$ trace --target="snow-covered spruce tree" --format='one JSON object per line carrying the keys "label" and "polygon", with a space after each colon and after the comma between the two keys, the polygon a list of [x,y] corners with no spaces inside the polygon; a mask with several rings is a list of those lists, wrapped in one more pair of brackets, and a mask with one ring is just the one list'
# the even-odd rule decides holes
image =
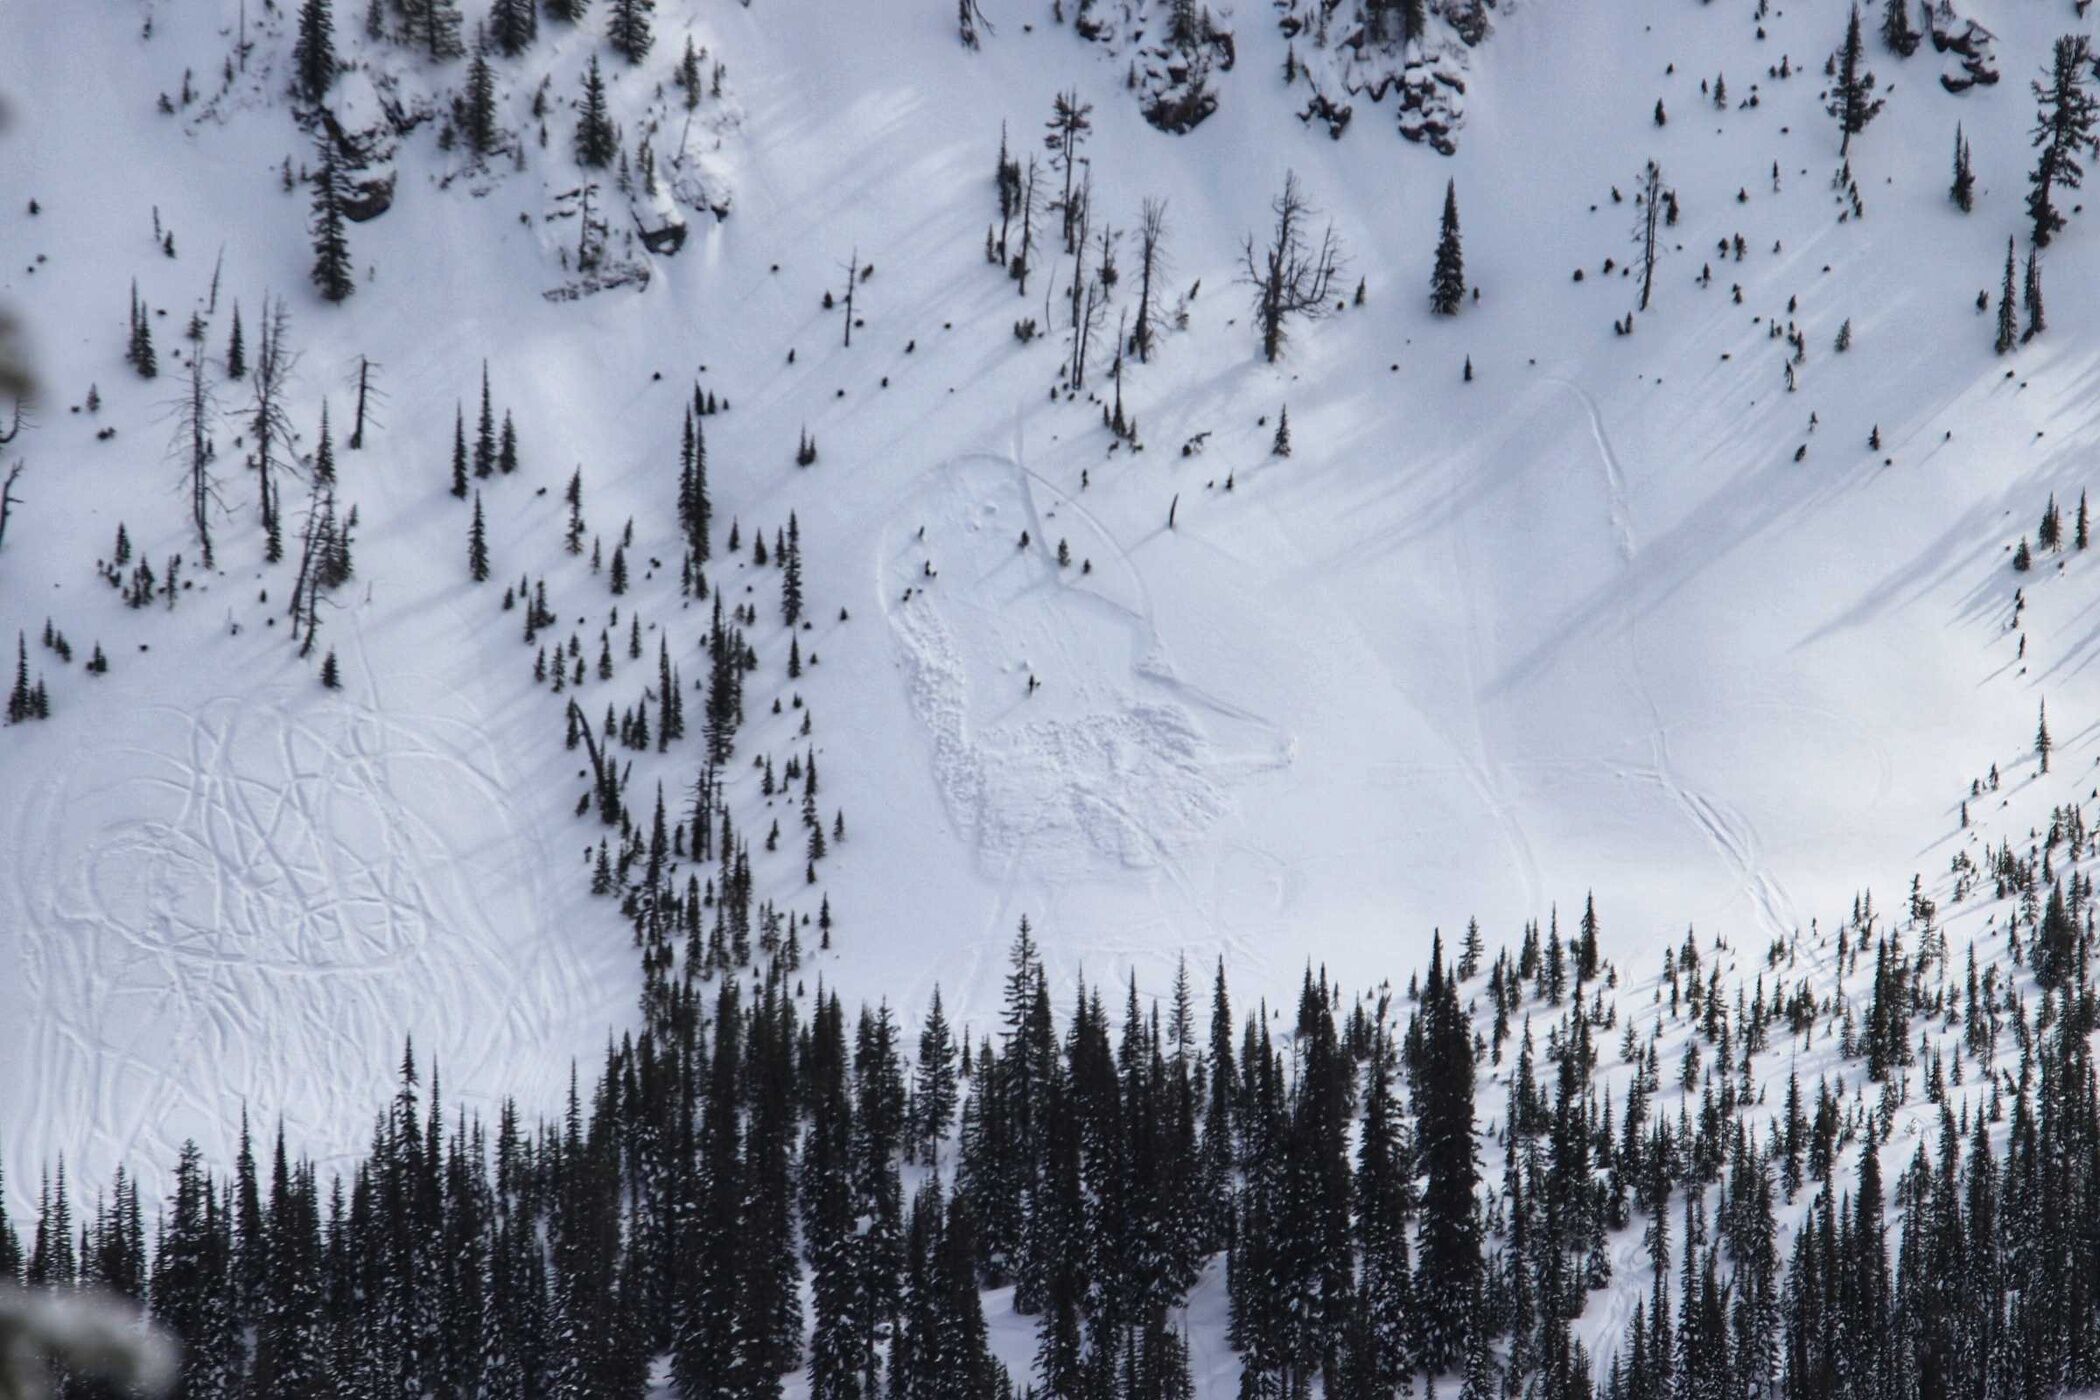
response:
{"label": "snow-covered spruce tree", "polygon": [[608,111],[604,82],[597,59],[593,54],[586,70],[583,101],[575,132],[575,152],[579,163],[591,168],[607,168],[618,156],[618,141]]}
{"label": "snow-covered spruce tree", "polygon": [[310,229],[313,240],[314,261],[310,276],[324,300],[340,303],[356,290],[342,208],[341,178],[333,140],[324,127],[318,142],[318,167],[314,175]]}
{"label": "snow-covered spruce tree", "polygon": [[476,583],[486,582],[490,575],[490,565],[484,514],[480,492],[476,490],[473,499],[473,512],[469,533],[468,558],[470,579]]}
{"label": "snow-covered spruce tree", "polygon": [[784,622],[792,627],[801,620],[804,605],[801,548],[798,518],[791,510],[787,528],[784,548],[781,554],[782,576],[782,609]]}
{"label": "snow-covered spruce tree", "polygon": [[139,296],[135,281],[132,288],[130,329],[125,357],[142,379],[156,378],[158,371],[157,357],[151,332],[151,311]]}
{"label": "snow-covered spruce tree", "polygon": [[1972,168],[1970,147],[1965,137],[1962,127],[1958,122],[1954,146],[1953,173],[1950,188],[1950,198],[1964,214],[1973,210],[1974,188],[1975,181]]}
{"label": "snow-covered spruce tree", "polygon": [[588,11],[590,0],[545,0],[545,6],[548,13],[558,19],[571,23],[579,23]]}
{"label": "snow-covered spruce tree", "polygon": [[1432,275],[1431,297],[1432,307],[1436,314],[1447,316],[1456,315],[1463,301],[1465,285],[1459,218],[1455,196],[1455,180],[1448,181]]}
{"label": "snow-covered spruce tree", "polygon": [[245,375],[247,366],[242,323],[238,300],[232,306],[232,319],[225,359],[225,371],[229,379],[238,380]]}
{"label": "snow-covered spruce tree", "polygon": [[2046,248],[2054,234],[2066,224],[2052,197],[2057,186],[2075,190],[2081,186],[2083,170],[2078,157],[2093,145],[2096,106],[2088,87],[2092,58],[2089,38],[2083,35],[2065,35],[2056,40],[2047,78],[2032,85],[2040,106],[2031,140],[2040,152],[2030,179],[2028,205],[2032,243]]}
{"label": "snow-covered spruce tree", "polygon": [[505,56],[516,56],[530,46],[537,34],[537,0],[492,0],[487,25],[488,41]]}
{"label": "snow-covered spruce tree", "polygon": [[472,456],[473,475],[478,479],[487,479],[495,473],[497,449],[488,368],[485,360],[482,373],[480,404]]}
{"label": "snow-covered spruce tree", "polygon": [[1272,440],[1271,455],[1280,458],[1290,457],[1292,448],[1288,417],[1288,409],[1285,405],[1280,408],[1275,432]]}
{"label": "snow-covered spruce tree", "polygon": [[303,0],[294,52],[295,83],[299,96],[309,104],[317,104],[325,97],[335,78],[337,65],[333,44],[332,0]]}
{"label": "snow-covered spruce tree", "polygon": [[1308,227],[1316,212],[1305,198],[1294,172],[1287,172],[1283,189],[1270,203],[1275,220],[1268,243],[1258,248],[1251,233],[1243,240],[1241,281],[1253,289],[1254,311],[1264,359],[1272,364],[1280,358],[1287,341],[1290,319],[1319,320],[1333,310],[1331,290],[1341,265],[1341,248],[1330,221],[1315,241]]}
{"label": "snow-covered spruce tree", "polygon": [[463,405],[456,407],[455,435],[451,459],[451,494],[456,498],[464,500],[468,494],[468,455],[464,427]]}
{"label": "snow-covered spruce tree", "polygon": [[494,75],[484,47],[477,45],[469,70],[464,103],[465,131],[469,148],[476,156],[485,157],[497,149],[499,135],[496,122],[496,96]]}
{"label": "snow-covered spruce tree", "polygon": [[429,58],[442,62],[458,57],[465,51],[462,39],[462,17],[457,0],[411,0],[409,7],[411,22],[411,40],[421,46]]}
{"label": "snow-covered spruce tree", "polygon": [[650,14],[654,0],[610,0],[611,11],[606,30],[607,38],[612,47],[631,64],[639,64],[646,58],[653,44]]}
{"label": "snow-covered spruce tree", "polygon": [[1997,331],[1994,346],[1995,353],[2002,355],[2013,349],[2017,339],[2017,326],[2014,303],[2016,258],[2015,241],[2009,237],[1997,315]]}
{"label": "snow-covered spruce tree", "polygon": [[2023,285],[2023,303],[2027,324],[2021,336],[2023,342],[2030,340],[2043,332],[2046,328],[2038,250],[2031,247],[2026,261]]}
{"label": "snow-covered spruce tree", "polygon": [[1890,50],[1903,58],[1911,56],[1918,47],[1921,37],[1912,22],[1910,12],[1912,0],[1885,0],[1885,4],[1881,29],[1882,38]]}
{"label": "snow-covered spruce tree", "polygon": [[1420,1203],[1419,1264],[1417,1274],[1419,1364],[1431,1372],[1446,1370],[1464,1355],[1467,1340],[1479,1322],[1468,1309],[1482,1278],[1481,1242],[1474,1198],[1480,1172],[1474,1124],[1474,1065],[1468,1021],[1458,1001],[1456,984],[1443,969],[1440,940],[1433,939],[1432,951],[1408,1067],[1416,1114],[1416,1150],[1426,1178]]}
{"label": "snow-covered spruce tree", "polygon": [[1834,80],[1828,96],[1826,110],[1837,119],[1841,133],[1840,157],[1849,155],[1849,143],[1853,136],[1861,132],[1883,107],[1883,100],[1875,95],[1876,84],[1873,73],[1864,68],[1864,48],[1860,15],[1856,3],[1850,10],[1845,40],[1833,58]]}

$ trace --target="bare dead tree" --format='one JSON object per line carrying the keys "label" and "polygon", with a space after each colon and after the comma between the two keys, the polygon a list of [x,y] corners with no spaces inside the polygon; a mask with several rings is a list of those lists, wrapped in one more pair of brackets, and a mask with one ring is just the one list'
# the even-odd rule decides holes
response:
{"label": "bare dead tree", "polygon": [[26,464],[18,459],[9,469],[4,479],[0,481],[0,546],[3,546],[12,510],[20,498],[15,495],[15,488],[26,469]]}
{"label": "bare dead tree", "polygon": [[980,47],[979,29],[986,34],[995,34],[995,30],[976,0],[959,0],[959,25],[960,39],[964,47],[974,51]]}
{"label": "bare dead tree", "polygon": [[1166,266],[1164,247],[1166,205],[1164,200],[1148,197],[1143,203],[1139,228],[1139,294],[1130,346],[1141,363],[1148,362],[1155,337],[1155,284],[1163,276]]}
{"label": "bare dead tree", "polygon": [[1081,101],[1075,89],[1057,94],[1053,102],[1053,115],[1046,123],[1045,146],[1052,153],[1053,166],[1061,171],[1064,183],[1063,199],[1060,206],[1064,217],[1064,238],[1069,251],[1075,239],[1073,196],[1076,168],[1081,163],[1080,149],[1091,130],[1091,104]]}
{"label": "bare dead tree", "polygon": [[265,298],[251,379],[254,396],[249,415],[250,429],[255,439],[254,460],[259,479],[261,520],[265,535],[265,561],[275,563],[283,558],[281,521],[274,472],[280,467],[295,474],[298,468],[294,448],[295,434],[283,403],[287,382],[299,358],[288,346],[288,312],[282,299]]}
{"label": "bare dead tree", "polygon": [[218,406],[204,375],[202,355],[190,356],[190,382],[184,395],[173,403],[176,431],[169,451],[182,465],[192,521],[200,543],[203,567],[211,569],[214,560],[209,511],[218,501],[217,483],[210,468],[216,451],[210,431],[218,415]]}
{"label": "bare dead tree", "polygon": [[1646,163],[1637,197],[1640,208],[1640,220],[1634,239],[1642,248],[1642,278],[1639,309],[1645,313],[1650,304],[1654,273],[1659,251],[1658,235],[1668,194],[1658,164],[1652,159]]}
{"label": "bare dead tree", "polygon": [[386,394],[372,382],[372,371],[380,367],[361,355],[357,377],[356,405],[353,429],[347,444],[351,450],[362,450],[368,418],[377,426],[384,426],[370,406],[372,400],[384,401]]}
{"label": "bare dead tree", "polygon": [[1315,243],[1309,236],[1308,226],[1316,213],[1303,194],[1294,172],[1287,173],[1283,191],[1270,202],[1276,219],[1269,245],[1258,250],[1251,234],[1244,240],[1242,281],[1254,289],[1254,310],[1261,333],[1263,355],[1269,363],[1278,360],[1288,339],[1288,321],[1294,317],[1310,321],[1320,319],[1332,311],[1331,291],[1342,264],[1341,249],[1330,221]]}
{"label": "bare dead tree", "polygon": [[850,349],[855,312],[855,294],[861,278],[861,270],[856,246],[846,267],[847,279],[843,302],[845,322],[844,333],[844,346]]}
{"label": "bare dead tree", "polygon": [[1031,269],[1035,243],[1035,222],[1039,199],[1037,191],[1039,172],[1038,159],[1031,153],[1022,184],[1018,208],[1021,225],[1021,239],[1019,251],[1010,265],[1011,276],[1017,281],[1021,297],[1027,296],[1027,279]]}
{"label": "bare dead tree", "polygon": [[1075,332],[1080,323],[1082,308],[1088,283],[1086,264],[1088,248],[1088,227],[1091,211],[1091,183],[1090,172],[1067,198],[1067,247],[1074,260],[1068,294],[1070,323]]}

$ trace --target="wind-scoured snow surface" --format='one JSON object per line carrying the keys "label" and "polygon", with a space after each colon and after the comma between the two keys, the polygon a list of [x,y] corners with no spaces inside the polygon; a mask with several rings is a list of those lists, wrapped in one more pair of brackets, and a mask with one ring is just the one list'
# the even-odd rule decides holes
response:
{"label": "wind-scoured snow surface", "polygon": [[[592,532],[667,561],[625,599],[650,625],[680,619],[674,503],[680,409],[696,381],[733,404],[706,421],[718,530],[801,522],[815,627],[800,636],[826,794],[851,831],[824,871],[838,940],[805,974],[917,1016],[938,982],[956,1018],[987,1027],[1015,921],[1031,918],[1055,980],[1135,972],[1144,991],[1224,956],[1240,997],[1292,988],[1309,959],[1350,987],[1404,976],[1471,915],[1497,939],[1594,889],[1619,964],[1642,968],[1690,925],[1760,943],[1922,874],[1936,887],[1956,850],[2023,832],[2093,767],[2100,627],[2089,555],[2008,568],[2052,490],[2069,516],[2094,457],[2100,313],[2091,216],[2077,216],[2045,258],[2049,332],[2002,360],[1974,303],[2023,225],[2030,78],[2072,6],[1979,3],[2005,82],[1950,95],[1929,42],[1907,63],[1869,43],[1889,103],[1850,154],[1867,217],[1843,219],[1822,71],[1844,15],[1798,2],[1757,21],[1747,0],[1506,6],[1472,60],[1456,157],[1408,144],[1367,104],[1341,141],[1299,121],[1271,11],[1242,5],[1217,114],[1181,138],[1146,126],[1117,61],[1031,5],[996,6],[982,52],[961,49],[946,5],[660,4],[655,53],[635,71],[602,46],[600,14],[497,66],[504,119],[526,150],[477,174],[425,124],[402,139],[392,211],[350,231],[359,286],[341,308],[311,294],[307,190],[279,186],[313,149],[287,112],[288,16],[251,14],[251,65],[211,116],[239,5],[122,3],[1,9],[0,294],[25,319],[46,393],[14,456],[30,463],[0,562],[0,636],[24,630],[56,715],[0,734],[0,1140],[11,1163],[164,1167],[187,1135],[224,1160],[241,1105],[321,1156],[358,1150],[408,1035],[456,1104],[512,1093],[543,1111],[634,1017],[635,957],[617,911],[588,897],[575,761],[499,591],[560,561],[563,484],[581,465]],[[345,687],[325,692],[282,634],[290,566],[265,567],[235,421],[221,425],[220,567],[166,608],[127,611],[94,572],[122,521],[146,559],[195,553],[170,438],[182,331],[224,251],[214,357],[237,297],[252,341],[264,293],[286,296],[299,361],[289,404],[310,451],[325,398],[341,444],[359,355],[388,395],[364,451],[339,453],[343,502],[358,504],[357,578],[323,609]],[[1024,155],[1063,87],[1092,101],[1095,223],[1134,229],[1142,197],[1166,200],[1175,328],[1123,384],[1145,451],[1111,450],[1099,403],[1049,394],[1065,345],[1055,227],[1027,299],[982,254],[1001,122]],[[543,218],[576,179],[567,153],[580,66],[595,46],[624,121],[660,103],[688,30],[727,66],[726,93],[687,144],[730,203],[635,287],[557,301],[575,227]],[[1337,230],[1366,303],[1294,330],[1283,362],[1262,364],[1237,264],[1289,169]],[[525,465],[486,492],[496,581],[466,583],[466,509],[446,495],[454,407],[473,413],[484,358]],[[1636,299],[1633,187],[1652,156],[1680,198],[1651,311],[1614,336]],[[1429,265],[1446,180],[1456,180],[1473,301],[1453,320],[1428,314]],[[465,74],[362,39],[362,13],[340,13],[343,51],[441,95]],[[142,384],[121,361],[130,281],[160,317],[161,378]],[[777,575],[718,560],[712,577],[777,631]],[[1945,194],[1956,121],[1974,145],[1979,203],[1965,218]],[[758,858],[761,896],[810,908],[798,852]],[[821,295],[868,262],[851,349]],[[1087,387],[1105,394],[1114,318],[1135,302],[1133,244]],[[2027,756],[2042,698],[2060,747],[2045,789]],[[574,581],[554,609],[600,626],[605,598]],[[2008,777],[1959,831],[1957,804],[1994,762]],[[1806,337],[1793,393],[1773,320]],[[190,69],[201,99],[172,117],[155,109]],[[71,667],[36,644],[48,616],[76,649]],[[1270,456],[1275,414],[1288,403],[1294,453]],[[526,109],[549,74],[548,145]],[[1699,93],[1724,72],[1728,110]],[[111,674],[79,669],[99,640]]]}

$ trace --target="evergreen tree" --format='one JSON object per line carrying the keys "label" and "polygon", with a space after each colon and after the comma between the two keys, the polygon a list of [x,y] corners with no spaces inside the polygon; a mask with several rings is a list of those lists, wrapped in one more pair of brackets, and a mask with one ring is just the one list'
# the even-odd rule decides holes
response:
{"label": "evergreen tree", "polygon": [[1863,130],[1882,108],[1883,100],[1875,96],[1875,77],[1865,67],[1860,15],[1855,4],[1850,10],[1846,35],[1841,47],[1834,57],[1835,78],[1827,100],[1827,112],[1837,119],[1841,133],[1840,157],[1848,156],[1850,139]]}
{"label": "evergreen tree", "polygon": [[474,511],[470,527],[468,552],[470,579],[477,583],[485,582],[490,574],[490,567],[485,524],[480,492],[476,490],[474,494]]}
{"label": "evergreen tree", "polygon": [[791,628],[801,620],[804,606],[799,525],[795,513],[791,511],[783,549],[779,552],[782,571],[782,610],[784,620]]}
{"label": "evergreen tree", "polygon": [[1900,57],[1907,58],[1914,53],[1920,41],[1920,36],[1912,22],[1910,14],[1911,0],[1885,0],[1881,34],[1887,46]]}
{"label": "evergreen tree", "polygon": [[1473,1320],[1467,1307],[1482,1279],[1481,1243],[1474,1198],[1479,1172],[1473,1101],[1474,1070],[1471,1035],[1453,983],[1444,974],[1440,939],[1433,939],[1430,966],[1412,1039],[1416,1047],[1409,1064],[1416,1115],[1416,1148],[1424,1171],[1417,1279],[1420,1362],[1430,1372],[1446,1370],[1462,1357]]}
{"label": "evergreen tree", "polygon": [[464,500],[468,494],[468,456],[464,428],[463,405],[456,408],[455,435],[451,459],[451,494],[456,498]]}
{"label": "evergreen tree", "polygon": [[1972,211],[1975,184],[1971,161],[1970,147],[1958,122],[1954,148],[1952,183],[1950,187],[1950,198],[1964,214]]}
{"label": "evergreen tree", "polygon": [[1997,314],[1997,332],[1994,344],[1995,352],[2001,355],[2008,352],[2014,347],[2017,337],[2017,326],[2014,301],[2015,291],[2014,283],[2016,262],[2014,241],[2009,238]]}
{"label": "evergreen tree", "polygon": [[505,56],[516,56],[530,46],[537,34],[537,0],[493,0],[488,18],[488,39]]}
{"label": "evergreen tree", "polygon": [[238,302],[232,307],[232,320],[225,360],[225,369],[229,379],[238,380],[246,374],[247,365],[242,326]]}
{"label": "evergreen tree", "polygon": [[2031,85],[2039,106],[2031,143],[2041,151],[2031,176],[2028,206],[2033,246],[2046,248],[2054,234],[2066,225],[2052,198],[2057,187],[2075,190],[2082,185],[2081,155],[2093,145],[2095,118],[2100,111],[2087,87],[2092,61],[2089,39],[2083,35],[2065,35],[2055,42],[2047,81]]}
{"label": "evergreen tree", "polygon": [[607,24],[607,37],[613,48],[632,64],[639,64],[645,59],[653,44],[650,15],[654,0],[610,0],[613,9]]}
{"label": "evergreen tree", "polygon": [[496,96],[493,72],[484,47],[477,44],[470,67],[466,91],[465,116],[465,129],[470,150],[478,156],[487,156],[496,149],[499,137],[495,117]]}
{"label": "evergreen tree", "polygon": [[325,97],[334,80],[337,64],[333,46],[332,0],[303,0],[294,51],[294,63],[298,93],[309,104],[317,104]]}
{"label": "evergreen tree", "polygon": [[1432,306],[1436,314],[1448,316],[1458,314],[1465,292],[1465,284],[1459,222],[1454,181],[1448,181],[1432,278]]}
{"label": "evergreen tree", "polygon": [[2021,337],[2023,342],[2041,334],[2046,328],[2038,254],[2038,250],[2031,247],[2027,258],[2023,283],[2023,304],[2027,321],[2026,328]]}
{"label": "evergreen tree", "polygon": [[595,55],[592,55],[586,71],[583,104],[575,130],[575,148],[578,161],[586,167],[602,169],[611,165],[618,153],[618,142],[608,111],[604,81]]}
{"label": "evergreen tree", "polygon": [[322,298],[339,304],[356,290],[341,203],[340,173],[336,161],[335,143],[324,129],[319,139],[319,162],[313,180],[311,229],[315,260],[310,275]]}

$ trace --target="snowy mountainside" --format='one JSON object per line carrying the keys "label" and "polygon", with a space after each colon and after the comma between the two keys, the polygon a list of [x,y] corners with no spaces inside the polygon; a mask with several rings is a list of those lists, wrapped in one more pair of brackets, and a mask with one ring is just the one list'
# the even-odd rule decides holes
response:
{"label": "snowy mountainside", "polygon": [[[631,1018],[636,982],[624,921],[587,887],[599,827],[574,816],[583,764],[500,596],[517,578],[546,579],[563,634],[654,632],[585,703],[632,705],[663,639],[692,681],[709,605],[680,592],[675,501],[681,418],[695,385],[727,405],[705,419],[719,550],[734,519],[746,548],[709,566],[719,597],[753,605],[761,664],[732,773],[745,831],[784,816],[782,849],[753,856],[761,897],[838,925],[808,975],[916,1014],[937,982],[962,1023],[988,1025],[1014,923],[1031,918],[1056,981],[1133,967],[1146,990],[1223,955],[1243,988],[1289,993],[1310,958],[1353,987],[1419,964],[1431,927],[1509,930],[1596,891],[1619,962],[1644,968],[1690,926],[1760,945],[1923,875],[2091,798],[2092,560],[2070,549],[2010,571],[2047,498],[2078,499],[2092,440],[2093,230],[2077,215],[2045,257],[2050,329],[2003,359],[1976,304],[2023,225],[2030,77],[2078,17],[2069,5],[1975,5],[2006,81],[1950,93],[1930,43],[1908,61],[1870,45],[1888,106],[1850,145],[1863,218],[1831,186],[1839,161],[1822,65],[1844,28],[1832,6],[1507,7],[1469,55],[1463,134],[1448,158],[1359,111],[1337,140],[1283,75],[1291,40],[1256,6],[1230,17],[1237,58],[1211,71],[1217,110],[1175,137],[1128,98],[1129,61],[1018,5],[966,51],[945,7],[659,4],[655,51],[636,69],[605,48],[603,6],[494,65],[508,152],[477,167],[443,137],[468,61],[432,62],[339,16],[349,92],[429,114],[397,138],[391,208],[349,229],[357,291],[339,307],[312,295],[307,227],[313,143],[288,104],[292,13],[218,0],[0,15],[11,204],[0,219],[0,292],[26,319],[46,397],[8,453],[29,463],[0,560],[0,634],[23,632],[55,713],[0,734],[9,828],[0,846],[0,1138],[12,1161],[167,1162],[186,1135],[223,1160],[242,1102],[323,1152],[356,1152],[405,1034],[437,1059],[454,1101],[512,1092],[544,1108]],[[1136,229],[1143,198],[1165,200],[1171,315],[1158,352],[1121,377],[1141,453],[1103,426],[1111,349],[1067,393],[1057,232],[1026,295],[982,255],[1002,126],[1025,159],[1062,90],[1090,103],[1094,228]],[[254,322],[266,294],[287,299],[299,454],[313,456],[324,400],[341,443],[362,358],[386,393],[365,448],[338,452],[342,500],[359,508],[356,576],[324,605],[320,637],[343,667],[337,692],[283,639],[292,565],[266,564],[239,413],[251,390],[218,372],[235,300]],[[651,253],[604,172],[611,261],[647,272],[595,292],[578,277],[574,106],[595,53],[629,153],[650,123],[706,180],[671,194],[689,233],[677,253]],[[177,603],[129,610],[95,572],[121,523],[145,560],[194,552],[170,422],[217,269],[204,347],[221,407],[217,571],[186,562]],[[1262,362],[1238,270],[1290,170],[1343,244],[1342,311],[1293,328],[1281,362]],[[483,365],[521,443],[518,473],[481,482],[494,579],[467,579],[468,506],[446,493],[456,414],[472,429]],[[848,832],[808,882],[792,810],[747,763],[813,750]],[[777,570],[747,557],[794,513],[809,556],[805,675],[786,681]],[[1678,196],[1651,308],[1637,317],[1633,189],[1651,157]],[[1439,319],[1426,294],[1445,182],[1455,182],[1473,299]],[[629,595],[562,550],[565,485],[580,468],[589,530],[608,554],[633,520]],[[728,74],[689,134],[674,72],[688,30]],[[691,746],[632,758],[637,810],[693,782]],[[124,365],[124,302],[135,278],[162,355],[152,382]],[[1957,122],[1975,150],[1979,198],[1965,217],[1945,193]],[[2044,699],[2061,748],[2047,778],[2029,754]],[[1102,343],[1134,297],[1128,231]],[[831,306],[858,264],[852,346]],[[1960,802],[1994,764],[2007,778],[1960,821]],[[224,99],[211,96],[244,31],[252,46]],[[48,617],[77,655],[38,649]]]}

